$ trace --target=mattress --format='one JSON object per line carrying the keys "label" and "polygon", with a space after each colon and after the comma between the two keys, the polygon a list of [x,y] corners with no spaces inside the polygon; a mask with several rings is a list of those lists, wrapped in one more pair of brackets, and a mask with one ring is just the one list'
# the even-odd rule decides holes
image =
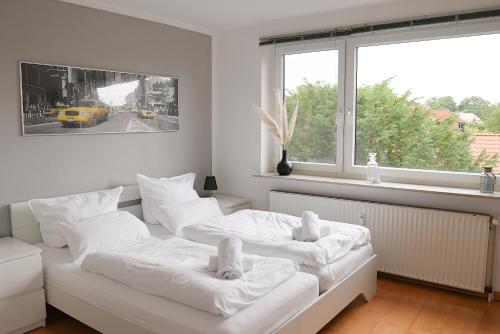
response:
{"label": "mattress", "polygon": [[[101,309],[112,312],[153,332],[162,333],[269,333],[275,330],[295,314],[315,301],[318,296],[318,280],[312,275],[300,272],[261,298],[257,302],[228,318],[219,317],[161,297],[146,294],[103,276],[82,270],[79,265],[72,262],[71,256],[67,248],[50,248],[43,244],[37,244],[42,250],[44,276],[46,283],[59,288]],[[47,299],[50,304],[50,291]]]}

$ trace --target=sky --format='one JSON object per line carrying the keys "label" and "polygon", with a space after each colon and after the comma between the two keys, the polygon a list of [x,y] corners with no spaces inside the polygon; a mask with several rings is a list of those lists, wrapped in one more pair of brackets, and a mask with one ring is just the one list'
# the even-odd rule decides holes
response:
{"label": "sky", "polygon": [[[363,47],[358,48],[358,86],[371,85],[392,77],[391,86],[396,92],[401,94],[411,89],[412,97],[421,98],[423,103],[428,97],[441,96],[452,96],[457,103],[469,96],[479,96],[493,103],[500,103],[500,34],[488,35],[406,43]],[[287,89],[294,89],[306,78],[311,82],[321,81],[329,83],[336,83],[338,79],[338,54],[336,50],[291,55],[286,57],[286,63],[285,84]]]}
{"label": "sky", "polygon": [[101,88],[97,88],[98,93],[100,101],[101,101],[111,106],[123,106],[126,102],[125,97],[130,93],[134,91],[138,84],[138,80],[128,82],[124,83],[121,83]]}

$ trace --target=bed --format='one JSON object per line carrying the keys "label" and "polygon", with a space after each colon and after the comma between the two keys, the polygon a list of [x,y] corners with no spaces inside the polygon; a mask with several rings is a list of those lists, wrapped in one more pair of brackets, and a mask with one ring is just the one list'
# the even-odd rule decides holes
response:
{"label": "bed", "polygon": [[302,271],[315,275],[319,281],[320,294],[326,291],[353,270],[373,256],[373,251],[370,241],[370,233],[365,227],[356,225],[321,220],[320,225],[330,231],[316,242],[301,242],[292,239],[293,228],[299,228],[301,223],[299,217],[274,212],[246,209],[227,215],[208,218],[186,227],[182,230],[183,236],[189,240],[210,245],[217,245],[224,237],[235,236],[243,240],[243,249],[246,253],[264,256],[287,258],[293,260],[299,264]]}
{"label": "bed", "polygon": [[[318,296],[318,280],[313,276],[306,273],[299,273],[279,286],[252,305],[229,318],[223,319],[167,299],[142,293],[115,281],[89,272],[85,272],[76,265],[72,263],[67,249],[52,249],[44,246],[41,242],[39,227],[26,202],[11,204],[11,217],[13,236],[18,239],[41,246],[44,265],[46,295],[48,303],[88,325],[104,333],[159,333],[163,332],[182,333],[271,333],[316,333],[354,299],[361,294],[367,301],[374,296],[376,289],[376,273],[377,267],[376,254],[364,260],[355,269],[351,270],[336,282],[322,295]],[[137,186],[125,187],[120,199],[120,208],[142,218],[139,192]],[[148,226],[154,235],[166,239],[168,235],[160,226]]]}
{"label": "bed", "polygon": [[[345,277],[354,270],[370,259],[373,255],[373,249],[371,244],[367,243],[359,248],[349,251],[346,255],[331,263],[319,268],[308,266],[301,266],[301,271],[308,273],[317,277],[319,284],[319,292],[322,293],[338,283]],[[150,224],[147,224],[151,234],[158,238],[162,239],[169,238],[173,236],[166,228],[159,224],[154,225]],[[201,238],[199,242],[204,242]]]}

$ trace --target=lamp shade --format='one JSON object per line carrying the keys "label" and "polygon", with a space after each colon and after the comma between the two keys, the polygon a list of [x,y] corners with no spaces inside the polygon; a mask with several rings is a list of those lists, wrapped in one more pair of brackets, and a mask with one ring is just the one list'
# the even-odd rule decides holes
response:
{"label": "lamp shade", "polygon": [[204,187],[204,190],[208,190],[210,191],[217,190],[217,185],[215,176],[206,176]]}

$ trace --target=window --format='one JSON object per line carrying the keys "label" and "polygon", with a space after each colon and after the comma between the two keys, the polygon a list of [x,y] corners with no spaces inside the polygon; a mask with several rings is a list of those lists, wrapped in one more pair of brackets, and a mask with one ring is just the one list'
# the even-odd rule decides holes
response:
{"label": "window", "polygon": [[338,133],[342,131],[342,122],[338,123],[338,109],[343,100],[343,82],[339,82],[339,77],[343,72],[343,62],[339,61],[343,57],[344,43],[340,42],[325,43],[309,43],[307,49],[301,46],[297,48],[293,46],[280,48],[277,58],[281,69],[278,90],[282,92],[290,115],[298,102],[300,111],[298,115],[293,138],[288,148],[289,159],[293,161],[301,169],[323,169],[333,171],[339,167],[339,154],[342,150],[342,140]]}
{"label": "window", "polygon": [[291,160],[297,161],[327,163],[334,164],[336,159],[336,122],[338,75],[338,50],[326,50],[284,55],[284,94],[288,110],[292,110],[300,100],[300,113],[292,142],[288,149]]}
{"label": "window", "polygon": [[349,37],[332,41],[276,46],[277,90],[282,92],[289,110],[299,101],[299,113],[294,136],[288,150],[289,156],[299,171],[328,171],[333,176],[364,177],[369,152],[376,152],[383,179],[389,181],[424,183],[458,186],[471,186],[477,182],[477,174],[485,164],[493,166],[500,174],[500,61],[500,22],[492,21],[477,23]]}
{"label": "window", "polygon": [[500,34],[484,35],[358,47],[357,54],[356,127],[355,160],[356,165],[366,165],[369,152],[377,152],[379,165],[388,167],[462,172],[479,172],[482,165],[496,165],[500,151],[500,146],[491,148],[483,138],[486,133],[490,139],[500,145],[500,127],[496,126],[500,111],[500,92],[497,87],[500,76]]}

